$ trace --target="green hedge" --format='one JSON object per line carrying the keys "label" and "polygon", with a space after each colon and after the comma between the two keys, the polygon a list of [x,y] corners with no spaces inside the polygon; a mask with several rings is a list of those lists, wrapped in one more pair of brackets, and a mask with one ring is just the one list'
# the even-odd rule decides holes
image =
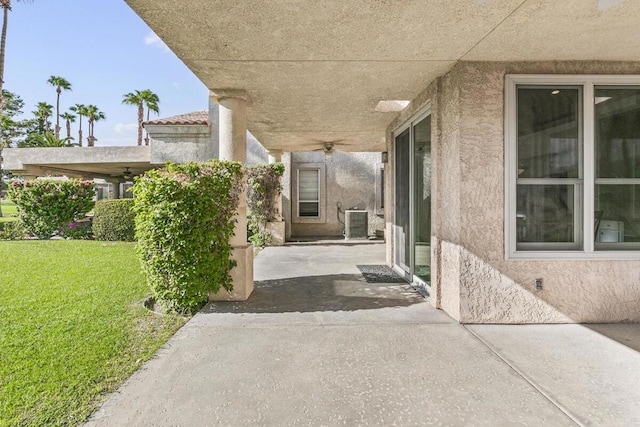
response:
{"label": "green hedge", "polygon": [[8,192],[9,199],[16,204],[20,220],[26,232],[34,235],[41,239],[49,239],[53,233],[62,229],[74,221],[85,217],[87,212],[94,208],[95,185],[92,181],[70,180],[47,180],[13,181],[9,187]]}
{"label": "green hedge", "polygon": [[95,240],[108,241],[135,241],[135,220],[134,199],[117,199],[115,200],[104,200],[96,202],[94,210],[93,225],[93,232]]}
{"label": "green hedge", "polygon": [[19,240],[24,237],[25,231],[22,225],[19,221],[13,221],[9,222],[0,223],[0,240]]}
{"label": "green hedge", "polygon": [[212,161],[205,163],[167,164],[165,169],[149,171],[135,180],[134,190],[135,198],[137,252],[143,271],[156,299],[172,310],[182,313],[193,312],[207,301],[209,292],[217,292],[221,286],[228,290],[232,290],[232,281],[229,272],[235,264],[231,258],[232,252],[230,241],[234,231],[234,216],[237,206],[243,175],[242,166],[238,162]]}

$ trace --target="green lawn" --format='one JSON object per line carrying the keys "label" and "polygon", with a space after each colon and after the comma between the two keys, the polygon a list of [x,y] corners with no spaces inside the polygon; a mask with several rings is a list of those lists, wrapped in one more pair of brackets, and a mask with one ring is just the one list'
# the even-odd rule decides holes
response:
{"label": "green lawn", "polygon": [[17,209],[15,205],[10,201],[3,198],[0,202],[2,208],[2,212],[3,216],[0,218],[0,222],[13,221],[17,219]]}
{"label": "green lawn", "polygon": [[134,254],[134,244],[85,241],[5,241],[0,243],[0,373],[0,426],[29,425],[77,425],[88,417],[109,392],[113,391],[162,345],[185,321],[179,317],[153,315],[141,307],[141,301],[150,293],[141,275],[139,264]]}

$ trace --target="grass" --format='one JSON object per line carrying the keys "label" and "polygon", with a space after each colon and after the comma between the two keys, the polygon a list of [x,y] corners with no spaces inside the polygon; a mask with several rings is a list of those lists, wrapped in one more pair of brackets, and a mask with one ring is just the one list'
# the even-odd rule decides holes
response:
{"label": "grass", "polygon": [[10,201],[3,198],[0,202],[1,207],[3,216],[0,218],[0,222],[6,222],[13,221],[17,220],[17,209],[15,205]]}
{"label": "grass", "polygon": [[0,258],[3,264],[0,273],[0,426],[39,425],[76,425],[86,420],[108,393],[114,390],[146,360],[184,323],[184,319],[172,316],[158,316],[148,312],[139,304],[150,293],[140,273],[139,264],[134,254],[134,244],[85,241],[0,241]]}

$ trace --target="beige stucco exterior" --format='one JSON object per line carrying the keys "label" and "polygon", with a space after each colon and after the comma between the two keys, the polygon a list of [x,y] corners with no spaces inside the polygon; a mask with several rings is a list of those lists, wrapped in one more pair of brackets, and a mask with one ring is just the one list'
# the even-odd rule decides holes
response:
{"label": "beige stucco exterior", "polygon": [[[336,151],[329,159],[321,152],[295,152],[282,157],[285,165],[284,196],[285,219],[288,224],[288,237],[327,236],[342,237],[344,229],[344,213],[338,214],[338,203],[342,210],[356,208],[368,211],[368,234],[372,236],[384,228],[383,211],[380,201],[380,169],[384,167],[381,161],[381,152],[344,152]],[[296,211],[297,195],[297,171],[301,168],[319,168],[321,183],[320,208],[320,218],[299,218]]]}
{"label": "beige stucco exterior", "polygon": [[[432,111],[432,235],[431,246],[432,302],[461,322],[599,322],[640,320],[640,260],[506,260],[505,225],[504,75],[508,73],[583,74],[640,74],[640,63],[612,61],[637,61],[640,56],[639,29],[640,2],[599,0],[469,0],[394,2],[339,1],[293,3],[277,0],[256,5],[250,2],[193,0],[125,0],[211,90],[233,89],[246,91],[250,104],[247,126],[269,150],[292,152],[312,150],[328,142],[341,142],[345,151],[388,151],[391,159],[386,166],[385,219],[388,264],[393,265],[393,211],[394,201],[392,132],[429,104]],[[317,231],[335,232],[338,225],[329,223],[335,203],[326,189],[324,223],[306,221],[288,229],[287,234]],[[381,112],[375,108],[379,101],[414,100],[403,112]],[[292,213],[292,173],[284,177],[290,191],[283,200],[284,214]],[[545,289],[535,292],[533,280],[542,277]],[[291,171],[295,158],[288,156]],[[327,183],[330,169],[324,168]],[[341,200],[348,207],[355,202]]]}
{"label": "beige stucco exterior", "polygon": [[[640,74],[640,63],[600,62],[543,62],[529,63],[461,62],[448,73],[432,83],[388,128],[388,151],[393,152],[392,131],[430,103],[432,114],[433,196],[432,205],[432,281],[433,303],[461,322],[471,323],[640,322],[640,258],[633,260],[508,260],[505,256],[504,107],[504,78],[506,74]],[[391,188],[393,179],[393,161],[389,162],[386,180]],[[535,278],[543,278],[543,291],[534,291]],[[392,209],[386,209],[387,222],[393,221]]]}

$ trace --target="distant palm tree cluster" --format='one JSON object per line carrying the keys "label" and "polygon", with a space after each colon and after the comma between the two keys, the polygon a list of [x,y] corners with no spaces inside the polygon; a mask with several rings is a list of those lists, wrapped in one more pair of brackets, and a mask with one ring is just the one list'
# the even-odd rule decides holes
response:
{"label": "distant palm tree cluster", "polygon": [[[21,147],[66,146],[83,146],[83,118],[87,118],[87,132],[86,143],[87,147],[93,147],[97,139],[94,134],[95,123],[106,119],[106,115],[95,105],[76,104],[70,107],[68,112],[60,113],[60,102],[62,91],[72,91],[72,84],[63,77],[51,75],[47,82],[56,89],[55,118],[55,126],[52,131],[51,120],[54,106],[46,102],[38,102],[33,113],[33,119],[28,119],[17,121],[13,119],[21,114],[24,103],[18,95],[4,90],[3,86],[5,51],[8,17],[8,13],[11,9],[11,0],[0,0],[0,5],[3,15],[3,20],[0,38],[0,156],[3,147],[14,145]],[[122,103],[138,106],[138,133],[137,144],[142,146],[143,136],[142,124],[144,119],[144,108],[147,108],[147,121],[151,111],[159,114],[159,96],[148,89],[142,91],[138,90],[125,94]],[[78,140],[71,136],[71,125],[78,119]],[[61,138],[60,118],[65,121],[66,136]],[[149,145],[149,138],[148,133],[144,139],[145,145]],[[14,0],[28,2],[32,0]]]}
{"label": "distant palm tree cluster", "polygon": [[[52,131],[52,124],[50,120],[54,113],[54,106],[46,102],[38,102],[33,113],[33,119],[27,119],[20,122],[11,122],[14,114],[22,111],[10,111],[11,106],[7,103],[7,111],[3,111],[3,116],[11,116],[6,124],[21,127],[26,136],[23,140],[18,140],[17,145],[21,147],[64,146],[83,146],[82,119],[86,116],[88,124],[87,146],[92,147],[97,139],[94,135],[95,122],[106,119],[106,115],[95,105],[76,104],[69,108],[68,112],[60,113],[60,99],[63,91],[72,91],[72,84],[64,78],[59,76],[51,76],[46,82],[56,89],[55,126]],[[75,123],[77,117],[79,124],[78,140],[73,142],[75,138],[71,136],[71,123]],[[23,104],[18,95],[5,91],[5,95],[9,101],[19,100],[20,108]],[[66,137],[60,138],[61,129],[60,122],[61,117],[66,123]]]}

